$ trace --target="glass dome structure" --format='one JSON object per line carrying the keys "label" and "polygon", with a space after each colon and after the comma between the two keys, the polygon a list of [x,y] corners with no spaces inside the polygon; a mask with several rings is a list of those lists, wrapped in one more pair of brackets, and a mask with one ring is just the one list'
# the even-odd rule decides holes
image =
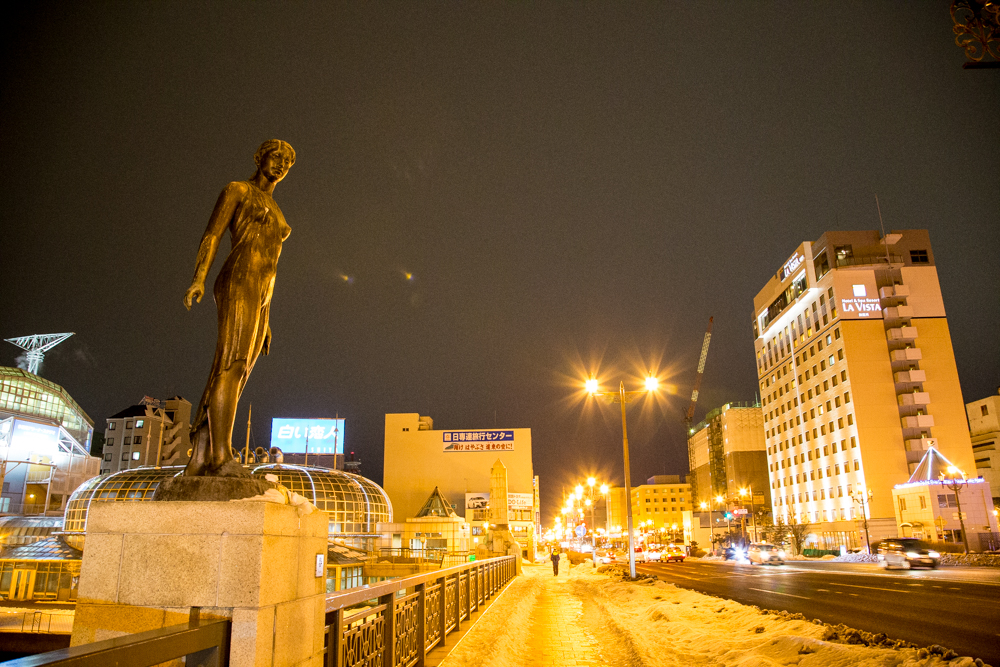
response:
{"label": "glass dome structure", "polygon": [[[245,466],[253,477],[262,478],[269,474],[276,475],[279,484],[304,497],[328,515],[330,537],[352,544],[365,544],[377,535],[376,524],[392,521],[392,507],[386,492],[377,484],[361,476],[332,469],[288,464],[261,464]],[[82,550],[89,508],[92,502],[123,501],[150,501],[156,489],[163,480],[182,474],[184,466],[167,466],[159,468],[147,467],[125,470],[92,478],[76,490],[69,499],[64,517],[62,538],[71,547]]]}

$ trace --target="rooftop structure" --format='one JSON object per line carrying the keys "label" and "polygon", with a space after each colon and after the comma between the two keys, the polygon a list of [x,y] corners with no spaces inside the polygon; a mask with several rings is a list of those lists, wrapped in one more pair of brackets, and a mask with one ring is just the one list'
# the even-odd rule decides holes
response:
{"label": "rooftop structure", "polygon": [[33,335],[8,339],[6,341],[26,351],[27,371],[33,374],[37,374],[44,359],[44,353],[63,342],[75,333],[65,333]]}
{"label": "rooftop structure", "polygon": [[146,396],[139,403],[128,407],[108,418],[102,455],[101,475],[127,469],[148,466],[185,464],[190,458],[190,437],[191,403],[180,396],[159,400]]}

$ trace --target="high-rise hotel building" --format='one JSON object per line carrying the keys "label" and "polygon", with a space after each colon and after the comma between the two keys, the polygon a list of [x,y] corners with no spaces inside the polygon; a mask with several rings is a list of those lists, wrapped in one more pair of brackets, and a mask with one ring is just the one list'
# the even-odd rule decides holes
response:
{"label": "high-rise hotel building", "polygon": [[[907,480],[928,447],[933,446],[963,470],[975,470],[963,400],[931,244],[926,230],[900,230],[882,236],[876,231],[828,232],[814,242],[803,242],[755,297],[753,325],[774,518],[811,525],[821,548],[856,547],[865,544],[860,521],[864,507],[872,540],[897,534],[891,489]],[[861,502],[861,495],[869,489],[872,495],[869,502]]]}

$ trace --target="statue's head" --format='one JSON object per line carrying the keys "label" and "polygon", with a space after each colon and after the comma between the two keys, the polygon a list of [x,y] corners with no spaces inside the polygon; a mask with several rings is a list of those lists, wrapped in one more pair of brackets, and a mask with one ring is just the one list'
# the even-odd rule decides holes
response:
{"label": "statue's head", "polygon": [[272,139],[261,144],[254,156],[254,160],[260,172],[270,181],[276,183],[283,179],[295,161],[295,152],[289,143],[280,140]]}

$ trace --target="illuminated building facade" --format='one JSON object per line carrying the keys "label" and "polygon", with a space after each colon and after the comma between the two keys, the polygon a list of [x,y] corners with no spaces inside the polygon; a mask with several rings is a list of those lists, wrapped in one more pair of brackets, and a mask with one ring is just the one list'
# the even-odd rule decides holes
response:
{"label": "illuminated building facade", "polygon": [[[683,532],[684,512],[692,510],[691,485],[685,482],[683,476],[675,475],[657,475],[648,479],[646,484],[632,487],[632,508],[633,526],[637,533],[652,530],[677,531],[680,536]],[[623,487],[611,487],[608,496],[608,518],[611,535],[625,534],[627,524],[626,509],[624,505],[625,491]]]}
{"label": "illuminated building facade", "polygon": [[120,411],[107,420],[101,468],[101,475],[146,466],[186,464],[190,457],[190,435],[191,403],[179,396],[160,401],[146,396],[137,404]]}
{"label": "illuminated building facade", "polygon": [[1000,392],[984,399],[967,403],[966,408],[970,429],[972,446],[975,462],[975,474],[982,477],[989,484],[991,496],[995,505],[1000,505],[1000,446]]}
{"label": "illuminated building facade", "polygon": [[[828,232],[815,241],[802,243],[754,298],[753,326],[774,516],[786,521],[811,524],[814,541],[824,548],[864,546],[859,530],[862,505],[867,512],[872,540],[897,534],[892,488],[908,479],[929,447],[934,446],[965,471],[975,469],[951,340],[931,245],[926,230],[901,230],[882,236],[876,231]],[[863,505],[851,499],[870,489],[874,497]]]}
{"label": "illuminated building facade", "polygon": [[[948,470],[953,465],[933,447],[927,451],[917,468],[906,483],[896,485],[892,492],[900,535],[931,541],[963,543],[963,527],[972,552],[1000,549],[1000,537],[988,483],[982,477],[965,480],[957,485],[946,478],[955,476]],[[962,515],[960,520],[959,507]]]}
{"label": "illuminated building facade", "polygon": [[695,427],[688,441],[691,491],[696,511],[702,502],[708,502],[714,508],[714,498],[721,496],[731,502],[740,502],[740,489],[753,489],[756,508],[770,507],[769,478],[762,412],[759,404],[749,405],[728,403],[707,413],[704,421]]}
{"label": "illuminated building facade", "polygon": [[61,515],[69,496],[79,485],[99,472],[99,459],[90,456],[89,449],[93,432],[93,422],[65,390],[55,383],[18,368],[0,367],[0,481],[2,485],[0,496],[0,514]]}
{"label": "illuminated building facade", "polygon": [[[533,472],[531,430],[526,428],[499,428],[476,430],[434,430],[432,418],[414,413],[386,414],[385,421],[383,481],[399,522],[416,516],[426,502],[428,489],[438,488],[441,495],[455,503],[451,509],[471,523],[477,520],[473,513],[476,507],[458,501],[462,499],[481,498],[488,502],[491,490],[491,470],[498,459],[506,469],[507,479],[509,520],[507,524],[511,534],[521,546],[523,556],[534,555],[535,529],[540,510],[535,503],[535,480]],[[482,536],[482,526],[473,524],[473,536]]]}

